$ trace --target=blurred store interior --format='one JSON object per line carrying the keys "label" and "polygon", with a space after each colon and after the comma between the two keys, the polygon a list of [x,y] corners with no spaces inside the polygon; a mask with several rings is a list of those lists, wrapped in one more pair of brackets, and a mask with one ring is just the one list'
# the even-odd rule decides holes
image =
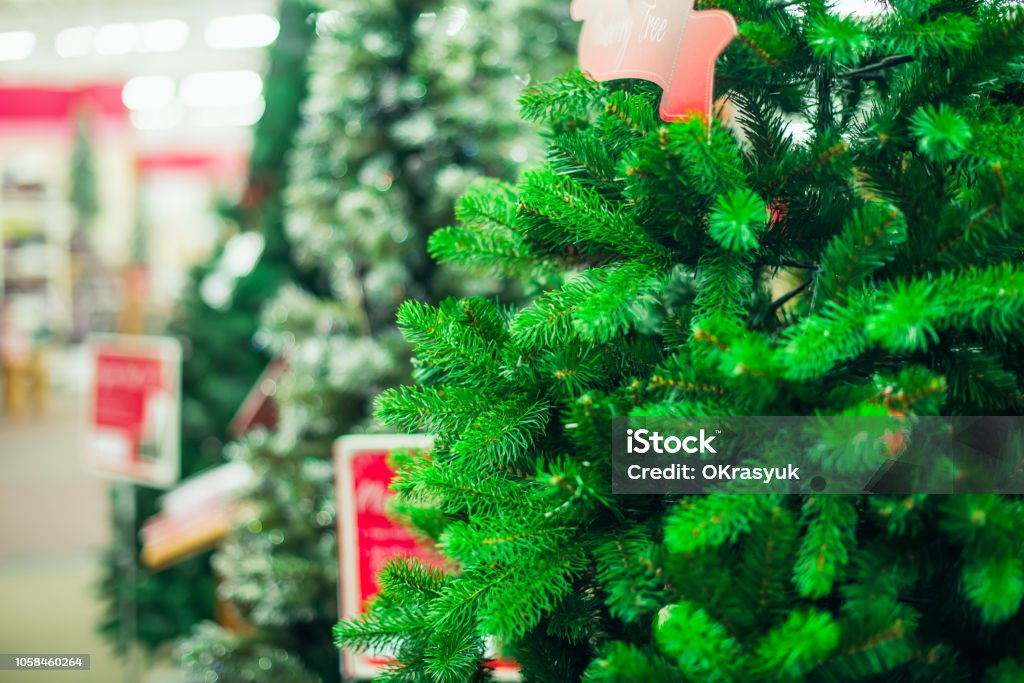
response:
{"label": "blurred store interior", "polygon": [[[966,440],[948,423],[949,458],[916,431],[917,417],[1024,413],[1021,163],[1024,90],[1024,8],[1021,1],[758,0],[754,3],[606,0],[0,0],[0,683],[338,683],[382,676],[387,680],[791,680],[1024,682],[1024,499],[1000,495],[931,496],[927,491],[1013,492],[1020,441]],[[640,468],[673,489],[622,489],[622,419],[659,419],[701,436],[731,415],[798,417],[808,441],[741,433],[699,490],[682,468]],[[8,657],[88,656],[88,670],[12,670]],[[776,443],[788,459],[747,470],[747,455],[771,456]],[[861,472],[868,496],[835,496]],[[853,426],[823,427],[809,416],[851,417]]]}
{"label": "blurred store interior", "polygon": [[[0,595],[8,615],[0,626],[0,652],[35,651],[43,641],[54,651],[94,653],[92,671],[79,673],[77,681],[119,681],[123,665],[95,632],[100,608],[95,595],[99,552],[110,541],[108,483],[83,472],[75,451],[83,376],[83,341],[88,334],[160,331],[193,266],[230,235],[231,226],[218,215],[217,206],[237,201],[245,183],[253,126],[263,112],[263,79],[268,48],[278,36],[277,3],[270,0],[0,0],[0,370],[3,394],[0,433]],[[161,673],[158,659],[149,658],[137,680],[177,680],[172,672]],[[238,249],[238,268],[244,269],[261,245],[242,242]],[[27,680],[38,682],[67,675],[34,671]]]}

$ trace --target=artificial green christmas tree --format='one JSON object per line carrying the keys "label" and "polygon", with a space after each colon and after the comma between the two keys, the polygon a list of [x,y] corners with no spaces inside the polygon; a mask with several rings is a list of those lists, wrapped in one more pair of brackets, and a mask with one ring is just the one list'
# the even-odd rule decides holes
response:
{"label": "artificial green christmas tree", "polygon": [[[379,428],[368,418],[376,393],[409,378],[408,348],[394,324],[396,308],[409,295],[434,301],[453,291],[498,291],[494,280],[459,282],[432,264],[426,253],[426,236],[452,220],[452,203],[473,179],[485,174],[511,178],[532,151],[542,151],[514,112],[514,102],[535,70],[546,76],[564,69],[570,56],[567,8],[536,0],[497,3],[478,0],[460,6],[393,0],[329,0],[319,13],[305,126],[292,159],[285,220],[295,257],[308,272],[265,307],[259,340],[290,365],[274,391],[281,421],[272,431],[255,433],[229,447],[229,456],[250,463],[257,477],[245,498],[254,511],[213,560],[224,581],[219,590],[254,628],[243,637],[205,625],[179,648],[187,668],[198,680],[212,670],[224,681],[245,680],[245,675],[272,676],[274,681],[337,680],[340,668],[330,629],[338,617],[331,444],[340,434]],[[269,651],[286,651],[285,672],[260,673],[260,656]]]}
{"label": "artificial green christmas tree", "polygon": [[76,217],[76,228],[85,230],[90,222],[98,215],[100,208],[97,190],[94,156],[88,120],[83,117],[76,121],[74,145],[72,149],[69,200]]}
{"label": "artificial green christmas tree", "polygon": [[481,181],[458,201],[459,224],[433,234],[429,248],[441,260],[475,271],[565,281],[517,309],[479,297],[403,304],[398,322],[415,349],[416,384],[384,392],[376,414],[391,426],[438,435],[433,452],[403,457],[396,485],[404,509],[420,508],[453,572],[396,560],[381,575],[383,591],[366,617],[339,624],[335,633],[342,648],[388,648],[398,656],[388,681],[486,680],[485,636],[496,636],[530,681],[1024,681],[1024,506],[1019,498],[992,496],[615,496],[611,488],[611,421],[614,416],[840,415],[997,415],[1021,412],[1023,298],[1020,112],[1015,100],[1024,45],[1024,12],[1001,2],[891,2],[869,17],[841,16],[824,2],[714,2],[737,17],[740,35],[718,62],[717,91],[731,102],[734,124],[698,119],[665,123],[656,114],[661,89],[641,81],[597,84],[578,74],[531,89],[522,99],[523,115],[544,125],[549,161],[513,184]]}
{"label": "artificial green christmas tree", "polygon": [[[210,261],[195,267],[167,333],[182,339],[185,353],[182,374],[182,476],[188,476],[224,462],[222,450],[231,420],[270,357],[253,343],[260,309],[282,283],[296,275],[283,234],[280,207],[284,158],[293,138],[285,132],[295,129],[306,87],[305,60],[313,32],[309,22],[310,6],[302,0],[285,0],[280,9],[280,36],[270,49],[269,70],[265,80],[266,111],[255,129],[249,183],[244,203],[224,210],[225,217],[242,230],[260,234],[265,245],[257,261],[247,273],[218,278],[218,272],[224,270],[222,243]],[[214,617],[215,582],[208,551],[155,573],[141,566],[132,581],[123,577],[117,563],[121,549],[115,545],[108,553],[102,591],[109,604],[102,630],[119,643],[125,642],[121,629],[122,604],[127,601],[136,603],[137,632],[133,637],[146,647],[155,647],[185,635],[194,623]],[[138,526],[158,511],[160,491],[135,486],[134,492]],[[211,297],[204,287],[212,278],[228,284],[224,297]]]}
{"label": "artificial green christmas tree", "polygon": [[103,277],[104,268],[91,244],[91,227],[100,211],[93,146],[88,118],[83,116],[76,120],[74,145],[71,154],[68,200],[74,215],[74,224],[69,240],[69,249],[71,257],[72,291],[72,326],[70,336],[72,343],[80,343],[90,331],[92,310],[95,305],[95,289],[99,280]]}

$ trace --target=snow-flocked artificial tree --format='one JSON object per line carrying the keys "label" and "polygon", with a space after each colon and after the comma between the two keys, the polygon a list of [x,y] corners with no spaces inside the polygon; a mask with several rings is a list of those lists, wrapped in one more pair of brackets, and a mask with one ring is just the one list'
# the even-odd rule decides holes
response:
{"label": "snow-flocked artificial tree", "polygon": [[530,154],[539,160],[542,148],[515,113],[515,101],[534,73],[547,77],[566,69],[572,54],[567,7],[536,0],[505,2],[474,0],[457,5],[403,0],[330,0],[321,3],[305,124],[291,161],[286,213],[287,232],[299,262],[307,267],[308,282],[287,287],[265,307],[259,339],[271,353],[287,358],[288,367],[273,396],[280,408],[280,423],[272,431],[255,433],[228,447],[229,456],[249,463],[257,476],[245,497],[253,513],[213,558],[222,580],[221,592],[253,627],[243,637],[204,624],[180,647],[186,667],[198,678],[213,670],[221,681],[242,681],[253,675],[280,681],[335,680],[338,676],[338,656],[330,630],[337,617],[337,569],[330,443],[342,434],[379,428],[368,418],[374,395],[409,378],[409,351],[394,323],[397,307],[407,296],[436,301],[452,291],[498,292],[502,286],[490,277],[461,281],[433,265],[426,253],[426,236],[452,220],[452,203],[475,177],[493,175],[511,179]]}

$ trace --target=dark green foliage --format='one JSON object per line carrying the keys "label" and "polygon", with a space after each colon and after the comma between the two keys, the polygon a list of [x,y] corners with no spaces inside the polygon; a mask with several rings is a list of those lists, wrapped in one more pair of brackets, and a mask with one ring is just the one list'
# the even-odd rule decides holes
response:
{"label": "dark green foliage", "polygon": [[378,415],[393,426],[438,434],[434,452],[401,468],[397,485],[404,506],[434,510],[444,523],[430,532],[457,570],[410,590],[393,588],[415,568],[393,565],[384,571],[385,590],[366,617],[338,625],[341,647],[396,646],[398,680],[451,681],[478,679],[483,637],[494,636],[521,660],[530,681],[1009,681],[1020,676],[1024,644],[1024,503],[997,496],[824,497],[771,496],[633,497],[610,495],[609,424],[615,415],[1012,414],[1021,411],[1023,166],[1015,145],[1022,133],[1012,87],[1024,49],[1024,12],[1003,3],[895,2],[876,18],[840,17],[823,3],[718,2],[736,16],[742,32],[719,61],[718,84],[739,109],[734,126],[695,120],[667,125],[654,117],[659,90],[645,83],[594,84],[578,74],[534,88],[521,99],[524,116],[543,125],[549,142],[548,163],[510,186],[478,183],[459,204],[461,224],[432,237],[433,254],[458,266],[555,282],[522,309],[507,311],[477,299],[405,304],[399,321],[416,350],[416,387],[392,390],[379,398]]}
{"label": "dark green foliage", "polygon": [[[271,49],[264,116],[257,125],[247,202],[228,211],[246,227],[260,231],[267,243],[259,262],[249,273],[235,280],[229,302],[217,307],[202,297],[202,282],[219,267],[221,248],[208,263],[195,267],[167,333],[183,340],[184,358],[182,373],[182,476],[191,475],[223,462],[222,447],[229,437],[228,424],[270,358],[252,342],[258,328],[259,313],[268,298],[293,271],[287,249],[282,250],[283,229],[280,215],[283,156],[292,144],[290,132],[298,115],[298,105],[305,93],[305,55],[313,30],[307,19],[311,8],[301,0],[288,0],[281,5],[281,30],[279,39]],[[109,603],[102,629],[109,637],[120,640],[120,603],[128,599],[136,601],[138,620],[137,642],[151,648],[186,634],[193,624],[213,618],[215,585],[208,552],[156,573],[140,566],[133,584],[122,577],[116,558],[121,549],[116,545],[109,552],[102,590]],[[137,525],[156,513],[159,491],[135,486]]]}
{"label": "dark green foliage", "polygon": [[96,217],[100,210],[97,189],[93,153],[88,121],[84,118],[76,121],[75,140],[70,163],[71,173],[70,181],[69,200],[79,222],[79,227],[86,227],[90,221]]}

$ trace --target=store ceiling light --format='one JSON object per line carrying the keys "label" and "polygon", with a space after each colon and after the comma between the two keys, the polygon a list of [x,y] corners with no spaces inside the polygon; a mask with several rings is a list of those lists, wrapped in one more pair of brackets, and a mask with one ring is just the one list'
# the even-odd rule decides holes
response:
{"label": "store ceiling light", "polygon": [[279,24],[276,18],[265,14],[245,14],[239,15],[218,17],[208,23],[205,30],[205,41],[210,47],[221,49],[262,47],[273,43],[279,32]]}
{"label": "store ceiling light", "polygon": [[183,121],[183,112],[181,107],[177,104],[163,108],[134,110],[130,112],[130,120],[134,128],[141,130],[168,130],[176,127]]}
{"label": "store ceiling light", "polygon": [[79,26],[61,30],[58,34],[55,41],[55,49],[58,55],[66,58],[83,56],[89,54],[92,50],[95,33],[95,28],[88,26]]}
{"label": "store ceiling light", "polygon": [[262,92],[262,79],[255,71],[247,70],[197,73],[186,77],[182,82],[180,88],[180,95],[184,104],[194,107],[223,106],[248,104],[258,100]]}
{"label": "store ceiling light", "polygon": [[119,23],[104,25],[96,31],[94,44],[96,52],[102,55],[123,55],[134,51],[138,48],[140,36],[139,26],[131,23]]}
{"label": "store ceiling light", "polygon": [[36,36],[33,32],[27,31],[0,32],[0,61],[14,61],[26,59],[32,52],[35,46],[36,40]]}
{"label": "store ceiling light", "polygon": [[252,126],[260,120],[265,108],[265,101],[261,98],[256,101],[242,105],[207,107],[193,109],[190,113],[190,123],[198,127],[239,127]]}
{"label": "store ceiling light", "polygon": [[189,34],[189,27],[185,22],[177,19],[169,19],[144,23],[139,26],[138,50],[145,53],[172,52],[181,48],[187,42]]}
{"label": "store ceiling light", "polygon": [[175,81],[167,76],[154,75],[134,77],[127,81],[122,90],[122,101],[129,110],[147,110],[165,108],[174,101],[175,89]]}

